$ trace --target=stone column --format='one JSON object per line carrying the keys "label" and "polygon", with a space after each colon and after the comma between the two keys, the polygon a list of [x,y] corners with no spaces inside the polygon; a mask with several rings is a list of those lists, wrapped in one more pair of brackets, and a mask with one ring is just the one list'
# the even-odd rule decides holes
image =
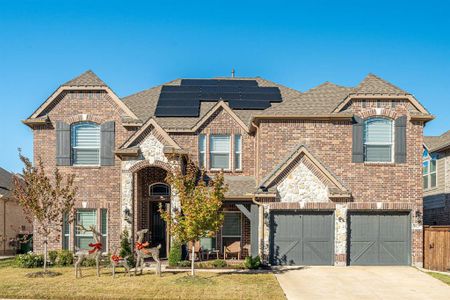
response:
{"label": "stone column", "polygon": [[335,266],[346,266],[347,264],[347,204],[336,204],[335,217]]}
{"label": "stone column", "polygon": [[269,241],[270,233],[270,209],[268,204],[264,204],[263,206],[262,204],[263,210],[263,238],[261,250],[262,254],[262,259],[265,263],[269,263],[270,257],[270,239]]}
{"label": "stone column", "polygon": [[[133,173],[127,170],[122,172],[122,184],[121,191],[122,189],[121,198],[121,214],[122,218],[121,223],[121,227],[122,231],[127,230],[131,237],[132,231],[133,207]],[[127,208],[130,212],[131,218],[127,218],[125,214]]]}

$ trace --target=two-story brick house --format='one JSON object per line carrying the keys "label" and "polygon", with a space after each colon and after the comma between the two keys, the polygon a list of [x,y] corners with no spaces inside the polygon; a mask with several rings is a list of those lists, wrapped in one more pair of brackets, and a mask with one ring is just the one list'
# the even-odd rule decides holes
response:
{"label": "two-story brick house", "polygon": [[[235,242],[272,264],[344,265],[348,264],[399,265],[422,265],[422,134],[424,124],[433,118],[412,95],[373,75],[368,75],[357,87],[344,87],[327,82],[303,93],[261,78],[179,79],[126,97],[120,98],[92,72],[88,71],[58,88],[24,123],[34,130],[34,159],[41,157],[49,170],[58,167],[63,173],[74,173],[80,189],[76,222],[97,225],[104,234],[105,249],[118,244],[121,231],[125,229],[133,233],[142,228],[148,228],[150,243],[163,245],[163,256],[168,250],[170,237],[157,211],[161,202],[167,209],[177,205],[176,197],[165,183],[165,175],[191,158],[211,176],[223,168],[229,188],[224,206],[225,220],[223,228],[214,238],[202,242],[207,247],[218,249]],[[55,238],[51,249],[85,247],[91,238],[76,232],[73,225],[66,225],[60,240]],[[39,249],[40,243],[36,234],[35,247]]]}

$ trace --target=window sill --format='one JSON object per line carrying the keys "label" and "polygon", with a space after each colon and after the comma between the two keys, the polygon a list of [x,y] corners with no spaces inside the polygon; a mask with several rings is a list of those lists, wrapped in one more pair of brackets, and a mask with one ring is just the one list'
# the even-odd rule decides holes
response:
{"label": "window sill", "polygon": [[72,165],[73,168],[80,169],[99,169],[102,167],[98,165]]}
{"label": "window sill", "polygon": [[364,162],[364,165],[371,166],[393,166],[398,165],[394,162]]}

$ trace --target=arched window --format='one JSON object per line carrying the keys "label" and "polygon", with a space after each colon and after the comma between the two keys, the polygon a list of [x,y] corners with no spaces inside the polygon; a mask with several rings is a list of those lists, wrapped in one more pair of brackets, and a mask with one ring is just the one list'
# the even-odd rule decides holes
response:
{"label": "arched window", "polygon": [[71,133],[72,161],[73,165],[100,165],[100,127],[98,124],[90,122],[81,122],[73,125],[72,124]]}
{"label": "arched window", "polygon": [[168,185],[163,183],[158,183],[150,185],[149,190],[150,197],[151,196],[169,196],[170,194],[170,189]]}
{"label": "arched window", "polygon": [[393,162],[393,121],[389,119],[383,118],[370,118],[364,122],[364,160],[368,162]]}

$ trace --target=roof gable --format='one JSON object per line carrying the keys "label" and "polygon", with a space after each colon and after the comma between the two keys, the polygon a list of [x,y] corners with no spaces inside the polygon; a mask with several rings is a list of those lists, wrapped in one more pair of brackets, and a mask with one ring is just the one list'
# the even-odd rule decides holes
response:
{"label": "roof gable", "polygon": [[281,182],[290,172],[293,168],[301,163],[306,165],[329,189],[334,194],[349,196],[349,191],[334,174],[333,174],[317,159],[310,152],[304,145],[300,145],[279,164],[274,169],[274,170],[263,179],[259,186],[260,190],[266,191]]}
{"label": "roof gable", "polygon": [[450,130],[446,131],[446,132],[439,136],[424,136],[424,143],[430,152],[434,152],[450,147]]}
{"label": "roof gable", "polygon": [[45,111],[46,108],[50,106],[63,91],[70,90],[85,90],[90,91],[101,90],[106,91],[111,98],[122,110],[125,114],[133,119],[138,120],[137,116],[129,109],[109,87],[101,80],[100,80],[96,74],[89,70],[73,79],[60,86],[27,120],[36,119],[43,116],[40,114]]}
{"label": "roof gable", "polygon": [[165,142],[165,146],[170,146],[176,149],[181,149],[180,147],[168,134],[153,118],[151,118],[145,122],[143,126],[130,137],[120,148],[124,149],[138,145],[141,141],[145,139],[146,136],[152,132],[154,129],[159,137]]}
{"label": "roof gable", "polygon": [[379,94],[400,95],[410,95],[407,92],[379,77],[373,74],[368,74],[363,80],[355,89],[355,93],[366,94]]}

